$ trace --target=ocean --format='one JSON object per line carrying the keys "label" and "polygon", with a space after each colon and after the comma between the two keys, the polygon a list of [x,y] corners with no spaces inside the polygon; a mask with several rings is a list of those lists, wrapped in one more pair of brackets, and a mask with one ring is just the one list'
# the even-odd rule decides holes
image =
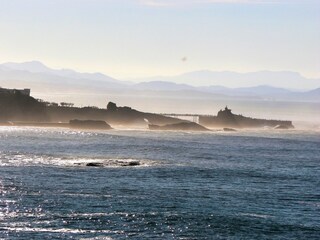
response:
{"label": "ocean", "polygon": [[[162,132],[142,130],[80,131],[61,129],[0,127],[0,239],[320,239],[320,133],[300,130],[274,130],[198,133]],[[101,167],[87,166],[88,163],[101,164]]]}

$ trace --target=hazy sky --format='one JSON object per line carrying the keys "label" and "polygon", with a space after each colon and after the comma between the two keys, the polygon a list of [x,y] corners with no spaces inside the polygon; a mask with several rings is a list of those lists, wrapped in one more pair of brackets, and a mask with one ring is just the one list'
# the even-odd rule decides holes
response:
{"label": "hazy sky", "polygon": [[17,62],[39,60],[53,68],[70,68],[80,71],[99,71],[117,78],[145,77],[155,75],[169,75],[196,70],[226,70],[244,72],[262,70],[286,70],[297,71],[307,77],[320,78],[320,0],[0,0],[0,62],[12,61]]}

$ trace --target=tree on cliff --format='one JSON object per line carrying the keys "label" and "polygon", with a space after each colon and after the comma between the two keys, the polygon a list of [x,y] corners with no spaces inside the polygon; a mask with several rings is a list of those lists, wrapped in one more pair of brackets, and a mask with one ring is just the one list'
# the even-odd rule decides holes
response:
{"label": "tree on cliff", "polygon": [[72,107],[75,105],[72,103],[62,102],[61,101],[60,106],[65,107]]}

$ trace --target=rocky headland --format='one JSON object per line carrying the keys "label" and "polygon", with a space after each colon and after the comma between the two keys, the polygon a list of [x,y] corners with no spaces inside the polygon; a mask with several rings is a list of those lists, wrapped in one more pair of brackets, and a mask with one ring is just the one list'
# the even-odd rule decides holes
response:
{"label": "rocky headland", "polygon": [[217,116],[199,116],[199,123],[204,126],[211,128],[233,128],[237,129],[246,128],[260,128],[267,127],[276,128],[277,126],[281,126],[281,129],[290,129],[294,128],[292,121],[272,120],[265,119],[261,119],[246,117],[241,115],[233,114],[231,110],[227,106],[225,109],[218,112]]}
{"label": "rocky headland", "polygon": [[272,120],[251,118],[240,115],[234,114],[227,108],[218,112],[217,116],[203,116],[199,115],[199,124],[184,120],[159,114],[141,112],[126,106],[120,107],[113,102],[109,102],[106,109],[94,107],[74,107],[73,104],[63,103],[51,103],[36,99],[20,91],[9,91],[0,92],[0,125],[5,126],[27,126],[50,127],[63,127],[87,129],[99,129],[108,130],[114,127],[134,127],[145,128],[148,126],[150,130],[197,131],[210,131],[208,128],[214,129],[219,128],[225,131],[233,131],[240,128],[255,128],[270,127],[276,129],[290,129],[294,127],[291,121]]}
{"label": "rocky headland", "polygon": [[126,106],[122,107],[118,107],[115,103],[109,102],[106,109],[94,107],[75,107],[71,104],[63,103],[51,103],[36,99],[28,95],[24,95],[17,91],[13,93],[9,92],[0,92],[0,124],[3,126],[29,126],[52,127],[60,127],[87,128],[111,129],[111,126],[136,127],[142,127],[146,128],[148,123],[163,125],[179,123],[187,121],[176,118],[169,117],[158,114],[141,112]]}

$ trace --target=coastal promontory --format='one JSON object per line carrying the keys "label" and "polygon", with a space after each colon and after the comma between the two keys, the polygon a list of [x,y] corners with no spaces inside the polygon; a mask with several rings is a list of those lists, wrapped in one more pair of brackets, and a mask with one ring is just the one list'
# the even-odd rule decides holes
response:
{"label": "coastal promontory", "polygon": [[106,109],[91,106],[83,107],[74,107],[73,104],[48,102],[36,99],[29,95],[17,90],[10,90],[6,91],[0,91],[0,122],[2,125],[15,124],[21,126],[25,125],[30,126],[69,126],[69,121],[71,126],[80,126],[95,127],[93,126],[106,127],[104,123],[112,126],[135,127],[147,127],[147,123],[162,125],[180,123],[185,121],[180,119],[161,115],[160,114],[148,113],[139,111],[127,106],[119,107],[114,102],[109,102]]}
{"label": "coastal promontory", "polygon": [[[192,131],[207,131],[210,129],[223,129],[226,131],[243,128],[256,128],[269,127],[277,129],[290,129],[294,127],[291,121],[260,119],[234,114],[227,106],[224,110],[220,110],[216,116],[204,115],[190,115],[198,119],[198,123],[177,118],[182,114],[162,114],[148,113],[136,110],[126,106],[121,107],[112,102],[108,103],[106,108],[100,108],[92,106],[82,107],[76,107],[71,103],[64,102],[60,103],[48,102],[31,97],[29,89],[20,90],[2,89],[0,92],[0,125],[7,125],[29,126],[56,127],[63,127],[97,129],[111,129],[112,127],[139,128],[145,128],[149,127],[150,130],[169,130]],[[181,115],[188,116],[189,114]]]}

